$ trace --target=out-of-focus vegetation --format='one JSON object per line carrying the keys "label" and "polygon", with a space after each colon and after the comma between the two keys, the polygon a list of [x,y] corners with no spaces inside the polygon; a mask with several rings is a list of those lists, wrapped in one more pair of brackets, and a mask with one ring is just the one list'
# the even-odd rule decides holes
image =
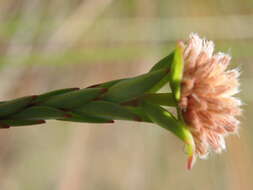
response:
{"label": "out-of-focus vegetation", "polygon": [[252,122],[252,80],[253,22],[253,1],[249,0],[191,0],[171,1],[163,0],[49,0],[0,0],[0,81],[1,87],[0,94],[1,100],[38,93],[59,88],[76,87],[81,87],[108,80],[134,75],[145,72],[155,62],[170,52],[173,48],[177,40],[186,39],[190,32],[195,32],[215,41],[217,51],[229,52],[233,57],[233,66],[239,66],[242,71],[242,91],[239,95],[245,103],[244,107],[245,111],[240,132],[240,139],[236,136],[228,137],[227,145],[228,151],[220,155],[211,155],[208,161],[198,161],[193,171],[189,172],[185,169],[185,159],[182,144],[167,131],[147,124],[143,125],[130,122],[118,122],[112,125],[76,124],[64,122],[50,122],[43,127],[36,126],[30,127],[14,128],[0,131],[0,190],[36,189],[83,190],[146,189],[214,190],[249,190],[253,189],[253,179]]}

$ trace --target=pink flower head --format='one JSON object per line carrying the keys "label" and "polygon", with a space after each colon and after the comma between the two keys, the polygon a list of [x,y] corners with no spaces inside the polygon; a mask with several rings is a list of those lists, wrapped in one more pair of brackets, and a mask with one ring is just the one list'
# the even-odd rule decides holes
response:
{"label": "pink flower head", "polygon": [[195,157],[206,158],[209,152],[214,152],[218,153],[226,148],[224,138],[229,134],[237,133],[239,122],[237,118],[235,118],[241,114],[241,100],[232,96],[239,92],[239,83],[238,78],[240,74],[239,69],[227,70],[231,58],[229,55],[222,53],[213,54],[214,47],[214,43],[201,38],[196,34],[191,34],[187,44],[181,44],[184,51],[184,72],[181,87],[181,96],[179,104],[183,117],[191,132],[194,138],[196,150],[193,158],[189,159],[188,168],[190,169],[193,165]]}

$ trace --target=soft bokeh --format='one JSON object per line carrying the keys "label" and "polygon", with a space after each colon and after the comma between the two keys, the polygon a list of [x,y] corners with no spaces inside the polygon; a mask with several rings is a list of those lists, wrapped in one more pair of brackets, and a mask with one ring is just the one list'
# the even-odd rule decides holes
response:
{"label": "soft bokeh", "polygon": [[241,119],[242,124],[239,136],[232,136],[227,139],[227,151],[220,155],[211,155],[208,160],[198,161],[192,171],[187,171],[185,166],[186,156],[183,149],[183,144],[169,132],[150,124],[143,124],[131,122],[119,122],[101,125],[72,123],[51,121],[44,125],[38,126],[4,129],[0,129],[0,190],[70,190],[128,190],[132,189],[145,190],[159,189],[196,190],[202,189],[209,190],[253,190],[253,139],[251,135],[253,128],[252,88],[253,28],[253,0],[191,0],[156,0],[25,0],[0,0],[0,99],[4,100],[21,96],[42,93],[49,90],[71,87],[83,87],[104,81],[135,75],[146,72],[156,61],[171,52],[177,40],[186,39],[190,32],[196,32],[216,42],[216,50],[230,53],[233,57],[232,62],[234,67],[241,66],[242,74],[242,84],[240,96],[244,103],[244,115]]}

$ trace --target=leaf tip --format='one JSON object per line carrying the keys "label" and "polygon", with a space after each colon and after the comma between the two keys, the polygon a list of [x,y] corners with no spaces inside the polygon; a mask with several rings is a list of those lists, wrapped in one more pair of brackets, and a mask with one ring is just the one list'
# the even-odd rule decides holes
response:
{"label": "leaf tip", "polygon": [[190,170],[192,169],[195,163],[196,159],[194,155],[192,155],[188,157],[187,164],[187,169]]}
{"label": "leaf tip", "polygon": [[76,91],[81,89],[77,87],[75,88],[71,88],[71,90]]}
{"label": "leaf tip", "polygon": [[100,84],[97,84],[89,86],[86,88],[95,88],[100,86]]}
{"label": "leaf tip", "polygon": [[73,116],[71,114],[67,113],[66,113],[62,116],[65,118],[71,118]]}
{"label": "leaf tip", "polygon": [[102,88],[101,91],[102,94],[107,92],[108,90],[108,88]]}
{"label": "leaf tip", "polygon": [[37,120],[36,123],[39,124],[43,124],[47,122],[44,120]]}
{"label": "leaf tip", "polygon": [[0,128],[5,128],[6,129],[10,128],[10,125],[8,125],[4,123],[0,123]]}
{"label": "leaf tip", "polygon": [[167,74],[171,72],[171,69],[170,68],[166,68],[165,73],[166,71],[166,75]]}
{"label": "leaf tip", "polygon": [[31,97],[33,100],[37,98],[39,96],[37,95],[32,95]]}
{"label": "leaf tip", "polygon": [[114,123],[114,120],[110,120],[106,123]]}
{"label": "leaf tip", "polygon": [[143,121],[139,116],[135,116],[134,119],[134,121],[140,122]]}

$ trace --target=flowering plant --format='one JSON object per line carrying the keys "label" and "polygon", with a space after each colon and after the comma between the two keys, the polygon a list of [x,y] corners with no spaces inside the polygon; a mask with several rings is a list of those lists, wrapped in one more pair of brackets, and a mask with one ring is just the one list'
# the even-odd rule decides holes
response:
{"label": "flowering plant", "polygon": [[[187,167],[191,170],[196,157],[205,158],[210,151],[221,152],[225,147],[224,137],[231,133],[235,133],[238,128],[239,122],[236,117],[241,114],[241,103],[239,99],[232,96],[238,92],[239,84],[238,80],[239,72],[237,69],[225,71],[230,61],[230,56],[222,53],[213,54],[214,46],[213,42],[204,40],[200,38],[195,34],[191,34],[187,43],[179,42],[174,51],[156,64],[151,69],[148,73],[135,77],[116,80],[94,85],[83,89],[75,88],[57,90],[34,96],[30,96],[12,100],[0,102],[0,128],[7,128],[14,126],[20,126],[41,124],[50,119],[75,122],[100,123],[112,123],[116,120],[124,120],[154,123],[170,131],[182,140],[185,144],[188,157]],[[169,112],[166,107],[175,107],[176,114]],[[158,93],[163,86],[167,91],[164,93]],[[170,85],[171,91],[167,90],[166,84]]]}

